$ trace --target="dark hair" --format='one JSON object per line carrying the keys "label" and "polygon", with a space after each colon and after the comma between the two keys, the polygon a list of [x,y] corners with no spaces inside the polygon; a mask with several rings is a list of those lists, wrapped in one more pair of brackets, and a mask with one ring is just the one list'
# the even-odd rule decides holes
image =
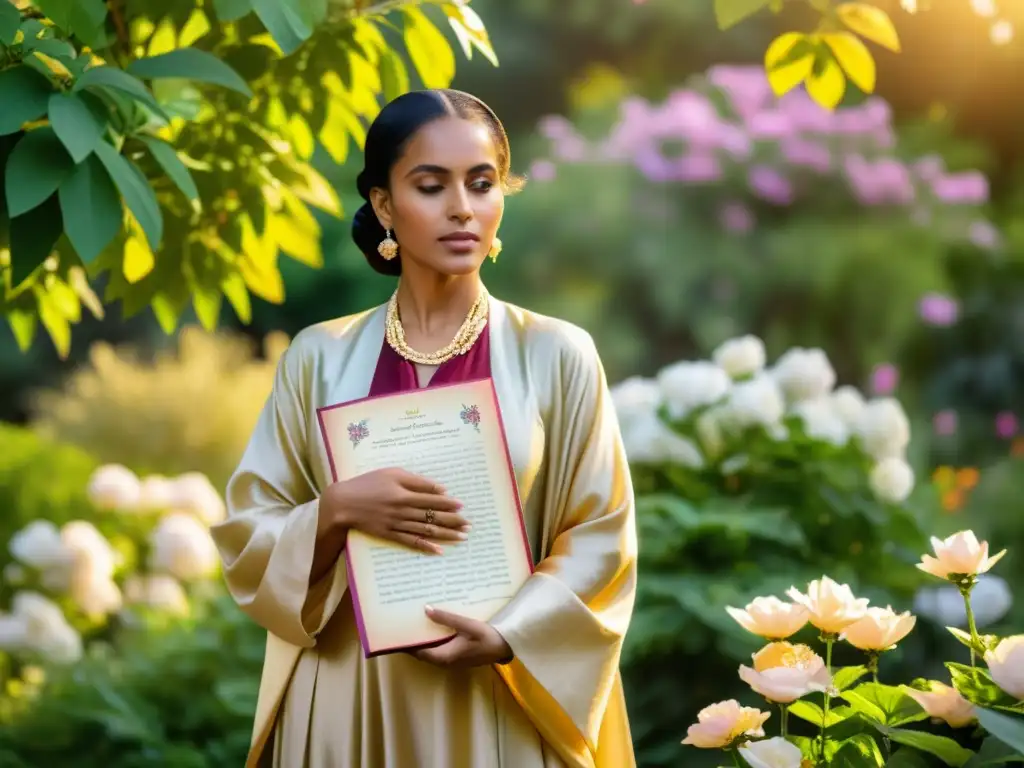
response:
{"label": "dark hair", "polygon": [[353,216],[352,237],[372,268],[383,275],[396,276],[401,275],[401,259],[396,258],[389,261],[380,256],[376,248],[386,235],[369,201],[371,190],[376,187],[388,189],[390,170],[400,158],[411,138],[423,127],[434,120],[451,116],[482,121],[491,131],[497,151],[499,180],[507,190],[510,186],[510,146],[504,127],[492,110],[478,98],[462,91],[450,89],[431,89],[405,93],[389,103],[383,108],[369,128],[364,145],[364,167],[357,178],[357,189],[365,202]]}

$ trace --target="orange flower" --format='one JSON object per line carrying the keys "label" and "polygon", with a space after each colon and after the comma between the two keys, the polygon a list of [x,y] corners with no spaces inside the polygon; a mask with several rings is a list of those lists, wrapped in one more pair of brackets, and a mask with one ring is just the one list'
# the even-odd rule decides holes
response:
{"label": "orange flower", "polygon": [[962,491],[958,490],[950,490],[942,494],[942,506],[946,512],[956,512],[962,508],[964,500],[964,495]]}
{"label": "orange flower", "polygon": [[956,477],[956,483],[958,488],[965,490],[971,490],[977,485],[980,475],[978,470],[972,467],[968,467],[957,470]]}

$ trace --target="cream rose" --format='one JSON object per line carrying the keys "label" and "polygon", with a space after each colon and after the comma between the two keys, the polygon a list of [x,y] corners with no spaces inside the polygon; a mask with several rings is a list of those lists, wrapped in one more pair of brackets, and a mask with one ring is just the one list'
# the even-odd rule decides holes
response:
{"label": "cream rose", "polygon": [[656,411],[662,400],[662,392],[656,380],[638,376],[634,376],[624,380],[609,389],[618,420],[623,428],[638,418]]}
{"label": "cream rose", "polygon": [[59,529],[49,520],[39,519],[31,522],[12,536],[8,544],[8,548],[12,556],[21,563],[44,572],[53,568],[65,568],[70,564],[71,554],[64,545]]}
{"label": "cream rose", "polygon": [[226,515],[226,507],[223,499],[211,482],[204,474],[197,472],[190,472],[179,476],[173,480],[173,487],[174,509],[182,511],[187,511],[193,513],[206,525],[213,525],[223,521]]}
{"label": "cream rose", "polygon": [[59,663],[66,663],[77,661],[82,655],[82,641],[75,629],[69,625],[61,609],[49,599],[38,593],[26,591],[15,595],[12,602],[13,613],[25,622],[25,647],[36,650],[46,658]]}
{"label": "cream rose", "polygon": [[730,339],[724,342],[715,349],[712,354],[713,361],[734,379],[755,374],[764,368],[766,360],[766,352],[764,343],[761,339],[753,335],[746,335],[741,337]]}
{"label": "cream rose", "polygon": [[854,387],[848,385],[837,388],[830,396],[832,406],[836,413],[851,430],[855,429],[859,423],[866,404],[863,395]]}
{"label": "cream rose", "polygon": [[931,541],[935,557],[925,554],[917,567],[926,572],[943,579],[954,580],[954,576],[971,576],[988,572],[1005,554],[1006,550],[990,557],[988,542],[979,542],[973,532],[968,530],[955,533],[943,540],[933,537]]}
{"label": "cream rose", "polygon": [[809,614],[806,608],[800,605],[783,601],[773,596],[768,597],[757,597],[742,610],[732,607],[726,607],[728,614],[747,631],[770,640],[780,640],[788,638],[798,631],[807,623]]}
{"label": "cream rose", "polygon": [[719,749],[731,745],[743,736],[760,737],[764,735],[763,724],[771,715],[752,707],[743,707],[735,700],[727,700],[706,707],[698,713],[698,722],[688,728],[688,735],[681,743],[688,745],[708,749]]}
{"label": "cream rose", "polygon": [[907,499],[914,488],[915,478],[913,470],[906,461],[897,457],[887,457],[879,462],[872,470],[869,477],[869,484],[876,497],[883,501],[896,504],[901,503]]}
{"label": "cream rose", "polygon": [[1004,691],[1019,700],[1024,700],[1024,635],[1017,635],[1003,638],[995,648],[987,652],[984,657],[994,682]]}
{"label": "cream rose", "polygon": [[910,428],[909,421],[901,404],[895,398],[880,398],[869,401],[862,410],[857,429],[865,451],[877,460],[889,457],[903,457],[910,440]]}
{"label": "cream rose", "polygon": [[683,361],[666,367],[659,372],[657,379],[670,416],[674,419],[682,418],[696,408],[715,403],[726,395],[732,384],[730,377],[722,368],[708,361]]}
{"label": "cream rose", "polygon": [[849,440],[850,434],[849,428],[837,411],[830,398],[823,397],[812,400],[805,400],[796,403],[791,412],[801,420],[805,433],[811,438],[839,446],[846,445]]}
{"label": "cream rose", "polygon": [[139,504],[141,488],[139,479],[132,471],[121,465],[110,464],[99,467],[91,476],[87,485],[87,496],[97,508],[107,510],[134,510]]}
{"label": "cream rose", "polygon": [[207,528],[195,517],[188,513],[176,512],[164,516],[151,535],[151,565],[154,570],[167,573],[184,581],[188,581],[205,577],[211,575],[218,567],[219,555]]}
{"label": "cream rose", "polygon": [[753,667],[740,666],[739,675],[753,690],[771,701],[779,703],[790,703],[813,691],[825,691],[830,684],[830,678],[824,660],[807,645],[793,645],[784,641],[769,644],[753,655]]}
{"label": "cream rose", "polygon": [[723,420],[731,427],[739,429],[755,426],[771,427],[778,424],[784,415],[785,405],[783,395],[776,382],[769,375],[761,374],[751,379],[737,383],[733,388],[726,404],[723,409]]}
{"label": "cream rose", "polygon": [[837,635],[852,624],[865,616],[869,600],[861,598],[855,598],[849,585],[836,583],[826,575],[822,579],[813,581],[809,584],[807,594],[802,593],[793,586],[786,594],[796,603],[804,606],[808,610],[810,623],[823,632]]}
{"label": "cream rose", "polygon": [[171,576],[164,574],[154,574],[145,576],[133,576],[125,584],[125,598],[128,603],[134,605],[143,605],[154,610],[160,611],[179,616],[187,616],[191,610],[187,595],[181,584]]}
{"label": "cream rose", "polygon": [[916,624],[916,618],[907,612],[896,614],[891,608],[869,607],[864,617],[850,625],[842,632],[841,638],[856,648],[866,651],[884,651],[890,649],[907,636]]}
{"label": "cream rose", "polygon": [[794,347],[787,351],[777,360],[772,373],[788,400],[792,402],[815,399],[827,396],[833,389],[836,379],[836,374],[825,352],[820,348],[809,349]]}
{"label": "cream rose", "polygon": [[969,702],[955,689],[936,681],[930,681],[930,691],[920,691],[909,688],[904,689],[922,708],[932,719],[944,721],[954,728],[961,728],[967,726],[976,721],[976,715],[973,705]]}
{"label": "cream rose", "polygon": [[737,750],[751,768],[800,768],[802,761],[802,753],[800,749],[783,737],[774,737],[769,739],[748,743]]}

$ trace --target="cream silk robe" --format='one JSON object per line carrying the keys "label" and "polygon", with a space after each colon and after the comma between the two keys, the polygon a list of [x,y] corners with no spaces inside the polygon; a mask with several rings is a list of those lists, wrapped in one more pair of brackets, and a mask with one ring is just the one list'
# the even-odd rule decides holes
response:
{"label": "cream silk robe", "polygon": [[[537,569],[517,595],[492,621],[516,654],[512,663],[464,670],[439,668],[401,653],[364,660],[355,625],[343,557],[320,581],[308,587],[316,531],[318,495],[332,480],[317,421],[316,408],[367,396],[389,354],[415,374],[383,341],[385,307],[309,327],[298,334],[280,362],[272,393],[228,489],[229,518],[213,529],[230,591],[242,609],[269,632],[248,767],[316,768],[632,768],[635,764],[619,670],[620,649],[634,603],[637,548],[632,487],[618,425],[599,358],[589,334],[565,322],[538,315],[491,298],[489,326],[468,355],[494,377]],[[441,365],[431,382],[478,377],[445,370],[464,358]]]}

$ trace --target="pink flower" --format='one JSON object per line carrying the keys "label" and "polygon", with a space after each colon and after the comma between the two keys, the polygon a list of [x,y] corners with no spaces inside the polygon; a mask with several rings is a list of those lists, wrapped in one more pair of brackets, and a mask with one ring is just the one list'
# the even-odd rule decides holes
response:
{"label": "pink flower", "polygon": [[738,233],[744,233],[750,231],[755,226],[755,220],[753,212],[743,203],[734,201],[723,205],[719,212],[719,220],[722,227],[728,231]]}
{"label": "pink flower", "polygon": [[675,163],[675,179],[686,182],[707,182],[719,180],[723,174],[718,160],[713,155],[700,153],[692,153],[679,158]]}
{"label": "pink flower", "polygon": [[778,171],[768,166],[758,165],[750,169],[748,176],[748,183],[755,194],[769,202],[781,205],[787,205],[793,201],[794,193],[793,187],[790,181]]}
{"label": "pink flower", "polygon": [[896,389],[899,379],[899,371],[895,366],[889,363],[885,363],[875,367],[871,379],[871,388],[874,395],[883,396],[891,394]]}
{"label": "pink flower", "polygon": [[1008,411],[998,413],[995,419],[995,430],[998,437],[1004,439],[1008,439],[1014,437],[1017,433],[1019,429],[1019,421],[1015,414]]}
{"label": "pink flower", "polygon": [[736,112],[743,116],[754,114],[772,100],[772,92],[763,68],[759,66],[739,65],[718,65],[709,69],[707,75],[710,83],[725,92]]}
{"label": "pink flower", "polygon": [[959,304],[953,299],[947,296],[935,293],[929,293],[922,297],[919,303],[919,313],[923,321],[931,326],[947,327],[952,325],[957,321],[959,314]]}
{"label": "pink flower", "polygon": [[942,175],[932,181],[933,192],[940,201],[953,204],[973,204],[982,203],[988,200],[989,192],[988,179],[978,171],[969,171],[961,173]]}
{"label": "pink flower", "polygon": [[780,150],[784,159],[791,164],[810,168],[821,173],[829,171],[832,165],[832,157],[828,148],[816,142],[796,137],[786,137],[779,144]]}
{"label": "pink flower", "polygon": [[545,160],[537,160],[531,164],[528,177],[538,182],[545,182],[553,180],[556,174],[556,166],[551,161]]}
{"label": "pink flower", "polygon": [[942,436],[948,436],[953,434],[957,431],[958,425],[958,415],[955,411],[947,409],[936,413],[933,418],[933,429],[936,434]]}

